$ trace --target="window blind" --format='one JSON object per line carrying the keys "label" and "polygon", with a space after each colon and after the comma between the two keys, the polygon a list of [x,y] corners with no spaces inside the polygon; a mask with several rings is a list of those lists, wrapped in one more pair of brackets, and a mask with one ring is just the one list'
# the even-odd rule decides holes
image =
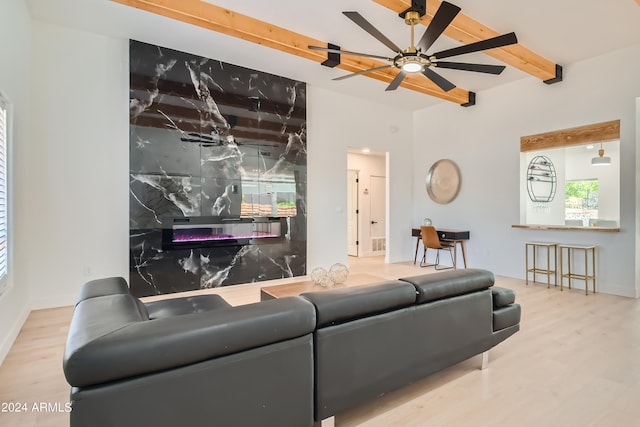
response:
{"label": "window blind", "polygon": [[7,164],[8,116],[8,103],[0,94],[0,294],[3,292],[7,284],[6,276],[8,271],[8,224],[7,205],[8,199],[7,184]]}

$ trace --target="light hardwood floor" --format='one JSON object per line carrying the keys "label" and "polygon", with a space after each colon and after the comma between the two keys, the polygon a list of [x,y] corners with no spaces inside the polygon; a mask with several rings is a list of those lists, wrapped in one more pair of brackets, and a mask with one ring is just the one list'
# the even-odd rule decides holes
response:
{"label": "light hardwood floor", "polygon": [[[521,330],[491,351],[488,370],[480,371],[480,356],[475,357],[336,417],[336,427],[438,426],[559,426],[640,426],[640,300],[597,294],[586,296],[579,290],[562,291],[539,283],[525,286],[524,281],[498,277],[496,285],[514,289],[522,309]],[[67,307],[32,312],[12,349],[0,369],[0,402],[26,402],[28,413],[0,413],[0,427],[68,426],[68,414],[54,411],[56,402],[63,410],[69,391],[61,369],[65,340],[72,309]],[[420,269],[411,263],[383,264],[379,258],[351,260],[351,271],[393,278],[434,271],[430,268]],[[220,294],[234,305],[258,301],[260,284],[248,284],[210,291]],[[53,411],[33,412],[32,404],[41,402],[54,404]]]}

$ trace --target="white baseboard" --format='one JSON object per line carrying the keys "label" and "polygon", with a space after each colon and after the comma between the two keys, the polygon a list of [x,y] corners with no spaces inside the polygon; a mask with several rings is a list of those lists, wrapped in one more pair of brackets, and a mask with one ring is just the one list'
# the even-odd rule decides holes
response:
{"label": "white baseboard", "polygon": [[[611,286],[605,286],[601,288],[596,283],[596,291],[601,292],[607,294],[614,295],[631,298],[636,298],[638,297],[635,293],[633,288],[616,286],[615,285]],[[591,295],[592,288],[591,284],[589,288],[589,292]],[[580,289],[584,290],[584,285]],[[566,288],[566,282],[565,285]]]}
{"label": "white baseboard", "polygon": [[36,310],[69,306],[75,305],[77,294],[68,294],[66,295],[60,295],[53,297],[48,298],[32,299],[31,304],[32,310]]}
{"label": "white baseboard", "polygon": [[9,330],[4,339],[0,345],[0,365],[3,363],[10,350],[19,334],[31,311],[26,305],[19,314],[14,323]]}
{"label": "white baseboard", "polygon": [[386,253],[386,251],[368,251],[358,255],[361,257],[367,257],[384,256]]}

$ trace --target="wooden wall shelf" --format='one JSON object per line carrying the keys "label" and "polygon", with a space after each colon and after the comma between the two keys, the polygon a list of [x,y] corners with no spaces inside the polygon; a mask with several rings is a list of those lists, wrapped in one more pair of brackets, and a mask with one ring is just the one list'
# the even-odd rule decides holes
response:
{"label": "wooden wall shelf", "polygon": [[513,224],[512,228],[528,229],[543,230],[555,230],[578,231],[603,232],[620,232],[620,227],[586,227],[568,226],[560,225],[526,224]]}

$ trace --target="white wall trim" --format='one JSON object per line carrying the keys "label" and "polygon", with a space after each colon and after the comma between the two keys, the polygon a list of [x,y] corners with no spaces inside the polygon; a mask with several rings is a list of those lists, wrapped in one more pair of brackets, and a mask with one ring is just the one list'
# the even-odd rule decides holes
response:
{"label": "white wall trim", "polygon": [[32,310],[36,310],[52,308],[72,306],[74,305],[78,294],[69,294],[60,295],[44,298],[31,298],[31,304]]}
{"label": "white wall trim", "polygon": [[18,336],[29,315],[32,311],[25,305],[16,318],[14,323],[9,329],[7,334],[2,338],[4,338],[0,346],[0,366],[3,363],[10,350]]}
{"label": "white wall trim", "polygon": [[361,257],[372,257],[381,256],[386,254],[386,251],[369,251],[362,253],[358,256]]}

